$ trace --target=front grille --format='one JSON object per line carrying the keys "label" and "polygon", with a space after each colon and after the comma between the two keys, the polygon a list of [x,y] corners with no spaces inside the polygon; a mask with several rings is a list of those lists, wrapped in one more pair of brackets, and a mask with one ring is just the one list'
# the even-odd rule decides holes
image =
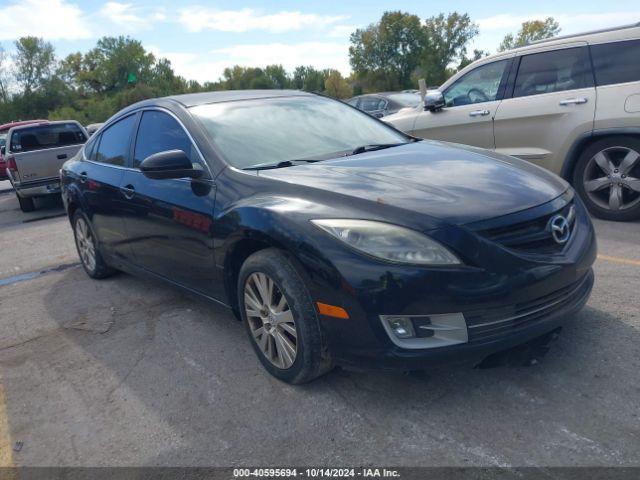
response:
{"label": "front grille", "polygon": [[561,253],[568,242],[562,243],[558,243],[552,235],[550,224],[551,219],[557,215],[561,215],[566,218],[569,223],[570,230],[572,233],[575,222],[575,208],[572,201],[562,208],[546,215],[528,221],[515,224],[505,225],[495,228],[477,231],[477,233],[494,242],[498,243],[507,248],[528,253],[546,254]]}
{"label": "front grille", "polygon": [[519,303],[505,309],[503,308],[463,313],[468,327],[469,343],[485,342],[516,333],[538,322],[543,321],[551,315],[567,307],[579,304],[584,301],[589,294],[593,284],[593,274],[590,272],[577,282],[547,295],[530,301]]}

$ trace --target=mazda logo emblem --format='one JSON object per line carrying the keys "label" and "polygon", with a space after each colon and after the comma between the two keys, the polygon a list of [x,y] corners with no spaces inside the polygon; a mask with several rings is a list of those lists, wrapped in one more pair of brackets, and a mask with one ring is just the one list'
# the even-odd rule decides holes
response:
{"label": "mazda logo emblem", "polygon": [[560,215],[554,215],[549,221],[548,227],[554,240],[559,244],[563,244],[567,242],[570,236],[570,226],[568,220],[564,216]]}

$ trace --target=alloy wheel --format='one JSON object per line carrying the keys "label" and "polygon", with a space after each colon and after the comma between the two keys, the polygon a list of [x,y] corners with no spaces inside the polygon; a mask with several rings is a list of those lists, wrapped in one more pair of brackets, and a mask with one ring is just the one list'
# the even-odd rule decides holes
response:
{"label": "alloy wheel", "polygon": [[93,236],[89,227],[85,219],[81,217],[77,219],[75,231],[77,247],[82,262],[89,271],[94,271],[96,267],[96,251]]}
{"label": "alloy wheel", "polygon": [[297,338],[298,334],[293,314],[282,291],[268,275],[260,272],[254,272],[246,279],[244,290],[244,304],[247,318],[253,339],[265,357],[275,366],[282,369],[287,369],[292,366],[296,358],[298,347]]}
{"label": "alloy wheel", "polygon": [[626,210],[640,203],[640,178],[633,172],[640,164],[640,153],[630,148],[621,146],[614,146],[600,151],[589,160],[584,171],[583,180],[584,189],[590,200],[602,208],[612,211]]}

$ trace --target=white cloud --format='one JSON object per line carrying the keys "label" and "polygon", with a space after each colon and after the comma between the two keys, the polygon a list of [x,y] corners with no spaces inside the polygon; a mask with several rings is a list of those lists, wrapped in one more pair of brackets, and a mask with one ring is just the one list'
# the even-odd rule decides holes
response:
{"label": "white cloud", "polygon": [[348,44],[329,42],[306,42],[297,44],[286,44],[280,43],[241,45],[215,50],[207,54],[199,54],[179,52],[164,52],[155,47],[146,47],[158,57],[164,57],[170,60],[176,73],[188,79],[193,79],[201,82],[218,80],[226,67],[237,65],[249,67],[263,67],[270,64],[281,64],[287,71],[292,72],[295,67],[301,65],[310,65],[318,69],[335,68],[345,75],[349,75],[350,69],[348,58]]}
{"label": "white cloud", "polygon": [[2,7],[0,15],[2,20],[0,30],[0,40],[13,40],[23,36],[33,35],[50,40],[56,40],[60,39],[73,40],[88,38],[93,36],[80,8],[76,5],[63,0],[13,0],[7,5]]}
{"label": "white cloud", "polygon": [[346,18],[345,16],[336,16],[312,14],[305,14],[298,11],[283,11],[271,14],[263,14],[256,10],[248,8],[237,10],[220,10],[201,6],[182,9],[178,20],[189,32],[199,32],[207,29],[228,32],[246,32],[252,30],[261,30],[273,33],[280,33],[307,28],[325,27]]}
{"label": "white cloud", "polygon": [[329,37],[334,38],[344,38],[349,39],[350,35],[355,32],[358,27],[351,25],[336,25],[331,28],[328,34]]}
{"label": "white cloud", "polygon": [[122,27],[133,28],[141,28],[150,27],[152,23],[165,20],[167,15],[160,9],[150,10],[137,7],[130,3],[122,3],[111,1],[104,4],[99,13],[110,21]]}
{"label": "white cloud", "polygon": [[559,22],[563,33],[572,33],[632,23],[640,20],[640,10],[628,11],[601,13],[575,14],[555,14],[551,12],[543,13],[537,13],[526,15],[502,14],[484,18],[477,20],[481,31],[502,30],[517,31],[523,22],[533,20],[543,20],[548,17],[552,17]]}

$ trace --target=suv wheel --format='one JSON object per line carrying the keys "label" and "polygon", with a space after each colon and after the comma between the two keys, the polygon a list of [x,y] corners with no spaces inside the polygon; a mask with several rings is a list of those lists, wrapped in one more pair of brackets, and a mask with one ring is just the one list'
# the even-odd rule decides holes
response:
{"label": "suv wheel", "polygon": [[573,184],[580,194],[591,213],[596,216],[607,220],[624,221],[640,218],[640,140],[627,137],[612,137],[595,142],[583,151],[574,170]]}
{"label": "suv wheel", "polygon": [[31,212],[35,210],[35,206],[34,199],[31,197],[24,197],[26,198],[20,197],[16,192],[16,194],[19,204],[21,211],[26,212]]}
{"label": "suv wheel", "polygon": [[316,312],[303,281],[285,254],[275,249],[266,249],[251,255],[242,266],[238,281],[238,299],[241,315],[253,347],[263,366],[275,377],[288,383],[295,384],[306,383],[329,371],[332,365],[322,338],[320,327]]}
{"label": "suv wheel", "polygon": [[102,256],[94,233],[87,217],[81,211],[76,211],[72,222],[76,246],[83,268],[90,277],[96,279],[101,279],[112,275],[116,271],[105,263]]}

